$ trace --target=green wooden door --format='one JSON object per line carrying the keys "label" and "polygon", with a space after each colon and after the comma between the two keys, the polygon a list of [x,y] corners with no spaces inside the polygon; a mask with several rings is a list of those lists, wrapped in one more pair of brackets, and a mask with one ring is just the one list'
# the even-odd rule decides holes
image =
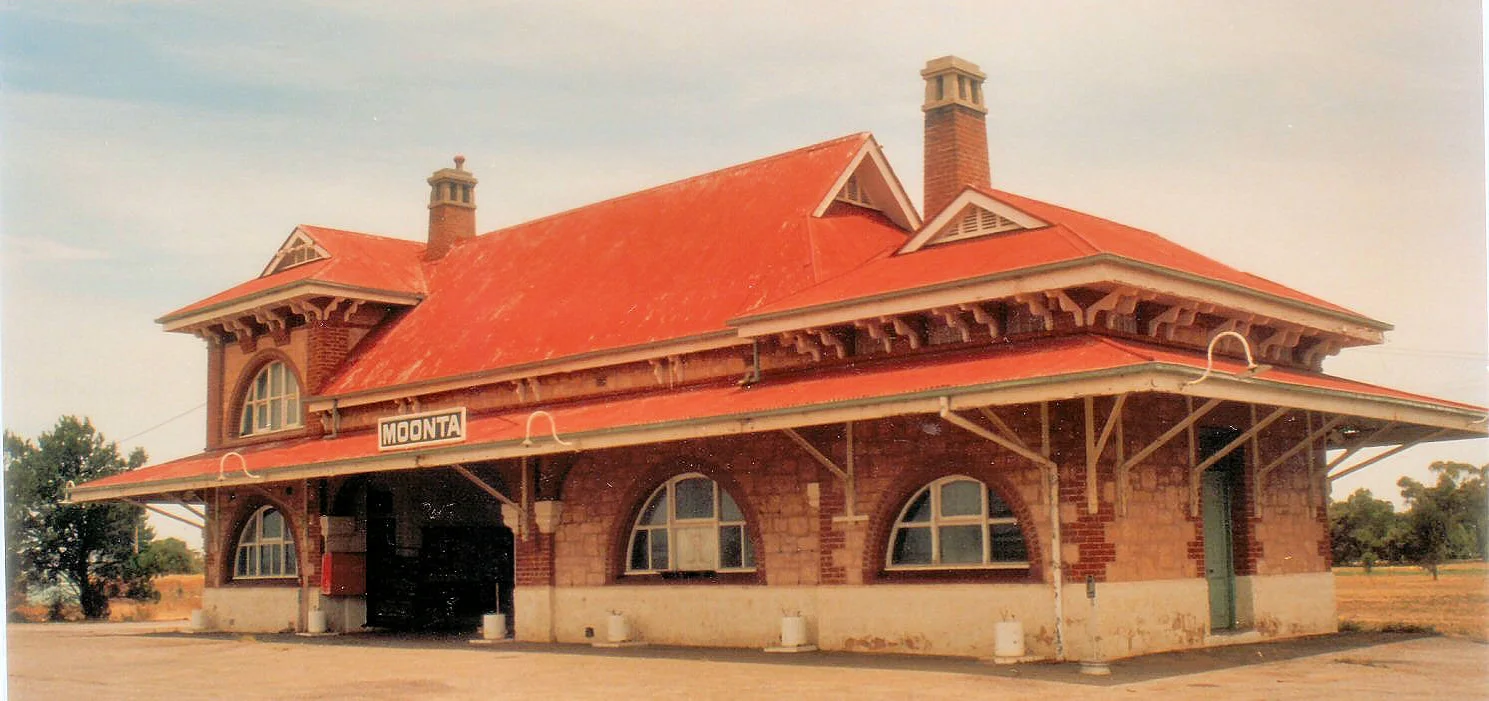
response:
{"label": "green wooden door", "polygon": [[1206,470],[1202,476],[1202,493],[1201,498],[1204,535],[1206,577],[1209,594],[1210,626],[1211,630],[1228,630],[1235,626],[1235,577],[1232,535],[1232,481],[1227,470],[1217,467]]}

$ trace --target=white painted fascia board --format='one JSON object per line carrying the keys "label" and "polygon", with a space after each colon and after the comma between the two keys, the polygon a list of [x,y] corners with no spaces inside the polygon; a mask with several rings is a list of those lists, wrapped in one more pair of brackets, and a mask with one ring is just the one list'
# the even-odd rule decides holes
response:
{"label": "white painted fascia board", "polygon": [[266,306],[282,304],[297,298],[323,296],[338,297],[399,306],[410,306],[421,302],[423,295],[388,291],[329,282],[310,280],[298,280],[284,285],[267,289],[250,295],[229,300],[180,315],[167,315],[155,320],[167,331],[182,330],[198,324],[213,322],[224,318],[243,315]]}
{"label": "white painted fascia board", "polygon": [[729,330],[686,338],[572,355],[557,359],[528,363],[433,380],[408,383],[344,394],[304,397],[307,411],[329,411],[333,405],[340,409],[395,400],[414,396],[453,391],[543,376],[619,365],[674,355],[684,355],[734,347],[748,347],[754,340],[740,337],[733,331]]}
{"label": "white painted fascia board", "polygon": [[1051,225],[1010,205],[973,189],[964,189],[954,200],[897,251],[895,255],[902,255],[914,252],[929,244],[937,235],[955,222],[968,205],[975,205],[1012,221],[1025,229],[1043,228]]}
{"label": "white painted fascia board", "polygon": [[840,174],[824,197],[813,211],[812,216],[820,218],[834,201],[852,175],[857,172],[865,160],[871,161],[877,171],[878,176],[889,191],[894,201],[894,207],[881,209],[883,214],[906,231],[916,231],[920,225],[920,218],[898,178],[893,171],[874,137],[870,135],[846,168]]}
{"label": "white painted fascia board", "polygon": [[517,439],[477,445],[457,445],[279,468],[248,465],[263,477],[250,478],[237,469],[220,480],[213,475],[110,488],[74,490],[73,501],[97,501],[197,489],[411,469],[744,434],[851,421],[861,421],[908,415],[935,415],[944,397],[950,410],[1034,403],[1130,393],[1155,393],[1253,403],[1455,430],[1460,434],[1439,440],[1485,437],[1489,433],[1481,422],[1484,411],[1267,381],[1263,376],[1243,380],[1221,374],[1194,385],[1185,384],[1202,374],[1194,367],[1161,363],[1148,363],[1112,369],[953,388],[936,388],[883,397],[859,399],[749,413],[562,434],[568,446],[541,437],[528,447]]}
{"label": "white painted fascia board", "polygon": [[888,315],[911,313],[953,305],[1005,299],[1020,294],[1099,284],[1123,285],[1183,300],[1201,301],[1242,314],[1262,316],[1349,338],[1357,345],[1381,343],[1390,325],[1227,283],[1107,254],[1098,255],[949,282],[770,314],[738,318],[730,321],[743,337],[760,338],[784,332],[842,324]]}

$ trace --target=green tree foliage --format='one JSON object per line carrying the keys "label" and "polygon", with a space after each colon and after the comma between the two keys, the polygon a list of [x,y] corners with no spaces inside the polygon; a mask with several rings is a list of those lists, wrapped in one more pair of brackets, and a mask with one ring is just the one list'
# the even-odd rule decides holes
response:
{"label": "green tree foliage", "polygon": [[202,556],[189,548],[185,542],[176,538],[167,538],[160,540],[154,540],[135,557],[135,567],[154,576],[169,574],[196,574],[203,571]]}
{"label": "green tree foliage", "polygon": [[1486,520],[1484,490],[1485,467],[1449,462],[1435,462],[1429,467],[1438,477],[1436,485],[1428,486],[1404,476],[1398,483],[1408,507],[1403,548],[1409,559],[1427,569],[1437,578],[1439,565],[1451,559],[1483,557]]}
{"label": "green tree foliage", "polygon": [[91,619],[108,616],[108,591],[123,581],[125,591],[140,596],[150,590],[149,578],[132,562],[136,543],[154,540],[141,508],[126,503],[86,504],[63,504],[67,483],[83,483],[144,465],[147,459],[143,450],[136,449],[125,459],[115,443],[105,441],[88,420],[64,415],[50,432],[43,432],[34,442],[6,430],[4,437],[4,474],[6,525],[9,541],[6,559],[6,574],[10,592],[25,593],[28,588],[64,584],[77,592],[83,615]]}
{"label": "green tree foliage", "polygon": [[1376,562],[1394,560],[1400,556],[1399,537],[1402,526],[1402,517],[1394,511],[1394,505],[1387,501],[1374,498],[1369,489],[1355,490],[1345,501],[1332,503],[1329,508],[1333,561],[1337,563],[1361,563],[1368,571]]}

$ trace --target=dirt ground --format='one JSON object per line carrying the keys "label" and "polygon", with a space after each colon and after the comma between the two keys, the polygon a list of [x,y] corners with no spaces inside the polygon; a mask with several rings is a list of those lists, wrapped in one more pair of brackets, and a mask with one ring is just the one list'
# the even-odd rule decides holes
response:
{"label": "dirt ground", "polygon": [[306,701],[333,699],[716,699],[848,698],[863,699],[995,698],[1000,699],[1191,699],[1201,696],[1230,699],[1489,699],[1489,646],[1460,638],[1365,634],[1300,641],[1293,657],[1286,651],[1289,643],[1143,658],[1115,663],[1110,678],[1077,675],[1074,665],[992,666],[977,661],[839,654],[770,655],[758,652],[658,648],[599,652],[570,646],[472,646],[462,639],[197,635],[169,632],[173,627],[152,623],[14,624],[8,626],[10,699],[286,699]]}
{"label": "dirt ground", "polygon": [[1418,627],[1429,628],[1448,635],[1461,635],[1480,641],[1489,641],[1489,566],[1484,563],[1461,563],[1443,566],[1436,582],[1428,572],[1416,567],[1377,567],[1368,575],[1359,567],[1335,568],[1336,597],[1341,626],[1371,630]]}

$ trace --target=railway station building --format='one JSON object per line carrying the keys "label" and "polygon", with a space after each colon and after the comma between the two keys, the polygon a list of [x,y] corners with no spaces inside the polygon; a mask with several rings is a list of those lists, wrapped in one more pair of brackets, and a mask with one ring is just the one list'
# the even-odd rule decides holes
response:
{"label": "railway station building", "polygon": [[1336,630],[1327,512],[1329,478],[1374,463],[1359,451],[1485,436],[1485,409],[1326,375],[1325,360],[1351,347],[1382,343],[1388,324],[1202,256],[1146,231],[997,189],[990,173],[982,71],[966,60],[945,56],[924,66],[924,208],[917,210],[873,136],[861,132],[482,234],[476,224],[477,180],[460,158],[429,176],[428,233],[416,240],[297,225],[255,278],[162,316],[164,330],[196,335],[208,352],[205,452],[76,486],[72,500],[188,504],[203,517],[207,563],[204,620],[218,631],[304,631],[315,616],[335,630],[475,627],[486,612],[505,613],[517,641],[589,642],[623,619],[626,641],[729,648],[783,646],[782,617],[801,619],[807,641],[818,649],[994,657],[997,631],[1016,630],[1027,658],[1089,660]]}

